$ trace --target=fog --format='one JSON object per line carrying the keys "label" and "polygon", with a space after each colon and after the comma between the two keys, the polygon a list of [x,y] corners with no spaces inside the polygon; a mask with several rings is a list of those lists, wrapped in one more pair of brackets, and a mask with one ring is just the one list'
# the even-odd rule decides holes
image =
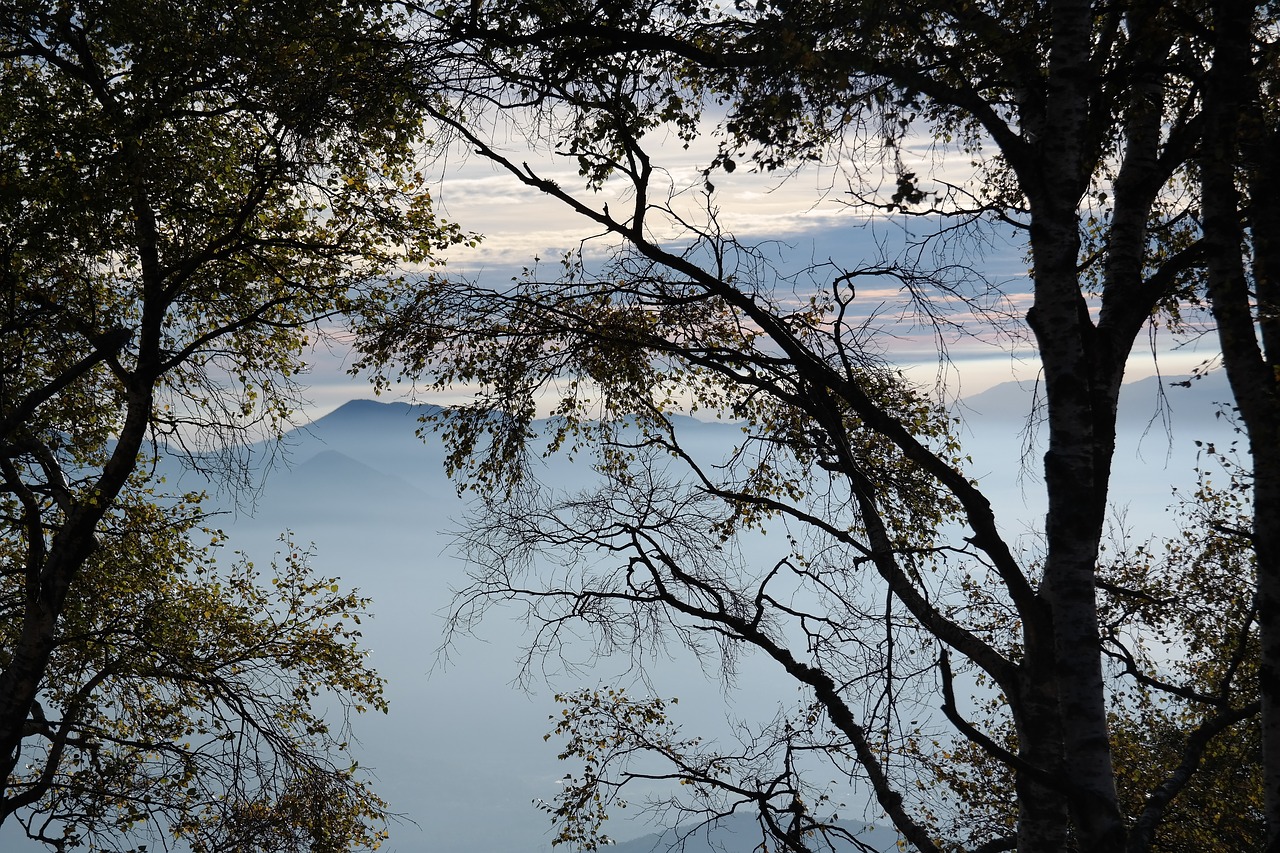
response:
{"label": "fog", "polygon": [[[466,583],[466,566],[452,545],[468,507],[443,474],[443,453],[437,435],[415,436],[423,408],[363,401],[349,404],[287,439],[288,463],[271,472],[254,512],[225,518],[233,545],[254,554],[266,553],[286,528],[298,541],[315,543],[314,566],[373,597],[375,616],[364,633],[375,667],[389,680],[390,715],[356,720],[361,762],[375,772],[379,789],[406,819],[392,826],[391,851],[447,850],[462,853],[527,853],[549,849],[549,820],[532,802],[552,799],[567,768],[556,761],[557,741],[544,742],[557,690],[620,684],[644,690],[622,660],[604,660],[586,672],[568,672],[558,659],[541,663],[527,691],[513,685],[521,672],[517,659],[530,627],[498,609],[472,637],[462,637],[441,657],[445,614],[453,590]],[[1183,388],[1151,377],[1125,387],[1112,495],[1116,518],[1124,517],[1138,538],[1170,532],[1172,488],[1193,486],[1198,440],[1225,444],[1234,436],[1216,403],[1229,397],[1220,381],[1212,379]],[[1007,383],[966,399],[958,408],[965,451],[973,457],[971,472],[991,499],[1008,537],[1033,543],[1043,511],[1034,415],[1035,385]],[[800,694],[768,661],[747,659],[735,685],[726,689],[713,666],[676,651],[648,663],[654,687],[663,697],[680,696],[680,718],[691,731],[724,732],[723,718],[768,719],[779,706],[793,706]],[[684,434],[698,451],[725,450],[742,436],[734,424],[688,422]],[[539,476],[562,486],[587,480],[586,462],[547,461]],[[745,549],[755,560],[765,560],[783,544],[763,538]],[[620,838],[655,831],[651,825],[618,823],[610,831]],[[578,659],[590,658],[585,644]]]}

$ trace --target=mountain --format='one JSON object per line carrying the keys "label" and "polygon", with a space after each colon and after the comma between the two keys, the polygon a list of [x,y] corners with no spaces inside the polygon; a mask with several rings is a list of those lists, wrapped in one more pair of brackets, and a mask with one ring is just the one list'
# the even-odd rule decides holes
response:
{"label": "mountain", "polygon": [[380,471],[337,450],[327,449],[318,452],[299,464],[283,468],[270,476],[258,500],[261,505],[273,507],[310,520],[382,520],[390,516],[401,517],[421,513],[432,500],[429,494],[398,476]]}
{"label": "mountain", "polygon": [[[1150,376],[1124,384],[1120,395],[1118,428],[1146,428],[1161,425],[1167,416],[1182,421],[1210,421],[1219,419],[1218,412],[1230,409],[1223,401],[1230,401],[1232,397],[1224,372],[1218,371],[1197,379],[1187,376]],[[1037,408],[1044,406],[1044,389],[1037,380],[1003,382],[981,392],[965,397],[957,403],[957,410],[967,419],[1027,420]]]}
{"label": "mountain", "polygon": [[[756,820],[752,815],[735,813],[711,826],[688,824],[628,841],[608,845],[610,853],[725,853],[758,853],[762,840],[762,833]],[[864,848],[839,838],[831,837],[831,846],[815,845],[815,849],[829,850],[835,853],[867,853],[867,848],[884,853],[898,853],[898,834],[890,829],[838,820],[837,825],[857,838]]]}
{"label": "mountain", "polygon": [[[424,423],[425,419],[440,413],[441,409],[435,406],[365,400],[353,400],[311,423],[286,433],[282,442],[282,451],[287,460],[303,462],[322,450],[336,451],[381,472],[403,478],[422,487],[424,482],[438,480],[443,460],[443,450],[438,439]],[[423,429],[423,439],[416,433]]]}

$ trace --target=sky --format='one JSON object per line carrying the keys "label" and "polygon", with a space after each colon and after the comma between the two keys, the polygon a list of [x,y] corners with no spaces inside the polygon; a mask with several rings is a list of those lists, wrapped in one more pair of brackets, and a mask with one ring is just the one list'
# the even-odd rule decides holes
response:
{"label": "sky", "polygon": [[[557,690],[634,680],[615,660],[575,673],[554,661],[538,672],[528,693],[512,687],[528,624],[499,612],[443,657],[438,656],[450,592],[465,582],[465,570],[448,533],[464,526],[465,508],[440,474],[438,444],[419,445],[409,437],[417,422],[403,418],[403,434],[395,441],[375,431],[335,438],[333,419],[320,421],[312,438],[303,433],[291,468],[273,475],[258,514],[238,517],[233,535],[261,550],[284,525],[317,544],[317,566],[373,594],[377,617],[367,635],[377,667],[390,679],[391,717],[359,722],[358,730],[380,789],[407,819],[392,827],[392,853],[533,853],[550,849],[547,818],[532,803],[553,798],[565,767],[555,760],[555,743],[543,743]],[[1004,523],[1033,542],[1043,509],[1034,465],[1038,453],[1024,432],[1037,365],[1026,344],[979,335],[944,338],[950,361],[940,360],[932,332],[897,322],[887,355],[924,386],[945,385],[948,394],[978,400],[996,412],[971,412],[962,428],[975,475],[993,497]],[[816,167],[784,179],[741,171],[715,179],[724,222],[741,238],[763,243],[790,269],[827,261],[855,263],[893,245],[916,223],[894,218],[872,223],[841,204],[836,174]],[[593,233],[576,216],[474,157],[457,154],[445,161],[435,197],[444,215],[485,237],[478,249],[451,253],[446,271],[490,281],[505,282],[536,257],[551,261]],[[1171,483],[1188,484],[1195,457],[1188,435],[1205,436],[1212,427],[1212,406],[1172,399],[1178,427],[1165,432],[1155,383],[1147,382],[1122,430],[1115,506],[1140,532],[1165,529]],[[681,695],[691,725],[713,729],[724,711],[744,719],[769,713],[795,700],[794,688],[766,667],[751,662],[738,686],[727,691],[712,668],[679,654],[653,662],[654,686],[662,695]],[[306,419],[321,419],[351,400],[373,396],[364,379],[348,376],[350,334],[333,327],[313,350]],[[955,255],[1005,287],[1015,317],[1026,309],[1026,266],[1021,247],[1008,238],[994,236]],[[1127,378],[1184,374],[1213,354],[1204,341],[1176,342],[1165,337],[1139,343]],[[695,184],[706,152],[674,148],[668,167],[674,183]],[[858,298],[891,318],[901,296],[894,287],[860,289]],[[641,822],[615,827],[618,837],[643,836],[655,827]],[[357,475],[323,452],[328,448],[367,468]],[[444,404],[465,398],[467,389],[421,399]],[[383,403],[413,397],[408,388],[384,393]],[[1019,387],[977,396],[1010,379],[1026,381]],[[568,184],[577,179],[573,170],[561,168],[549,175]],[[404,496],[398,508],[378,503],[384,493]],[[574,479],[569,469],[548,469],[552,478]]]}
{"label": "sky", "polygon": [[[362,760],[401,819],[393,825],[389,853],[537,853],[550,850],[547,817],[533,802],[553,799],[566,768],[556,760],[556,743],[544,742],[557,690],[623,682],[644,690],[622,661],[606,661],[577,673],[555,661],[539,672],[528,692],[513,687],[528,624],[499,612],[443,657],[439,654],[451,592],[467,581],[450,533],[464,524],[466,507],[442,476],[439,444],[413,437],[417,422],[403,406],[367,410],[363,421],[350,408],[324,420],[350,400],[373,397],[366,379],[349,376],[351,335],[336,325],[317,337],[303,381],[310,401],[299,419],[319,421],[313,432],[294,435],[290,466],[272,473],[256,512],[235,511],[227,526],[237,547],[265,555],[284,528],[315,544],[314,566],[373,596],[375,617],[365,632],[375,665],[390,681],[391,715],[356,721]],[[845,205],[837,172],[815,166],[784,179],[743,170],[715,177],[721,221],[741,239],[763,243],[787,271],[831,260],[853,265],[899,243],[918,224],[899,217],[871,222]],[[441,213],[485,238],[478,249],[451,252],[446,269],[452,273],[502,282],[537,258],[552,261],[593,234],[578,217],[471,155],[454,152],[437,163],[441,175],[434,194]],[[1034,539],[1040,508],[1032,445],[1024,443],[1030,384],[1008,396],[986,397],[995,412],[978,412],[964,425],[966,449],[975,455],[973,473],[991,493],[1005,522]],[[1035,381],[1037,365],[1027,346],[982,335],[944,337],[950,361],[941,361],[931,331],[896,321],[887,356],[926,387],[942,382],[950,395],[971,398],[1011,379]],[[679,653],[651,661],[654,688],[663,695],[681,695],[683,719],[700,730],[715,730],[724,713],[744,719],[768,715],[798,699],[794,687],[758,661],[748,661],[737,687],[726,688],[713,665]],[[1171,482],[1187,483],[1194,453],[1181,427],[1171,436],[1140,416],[1124,428],[1116,501],[1141,530],[1159,529]],[[995,234],[946,260],[970,263],[1004,288],[1015,317],[1026,309],[1026,264],[1019,244]],[[666,168],[675,187],[695,186],[709,149],[666,146]],[[1192,344],[1158,339],[1159,369],[1164,375],[1184,374],[1213,353]],[[894,287],[859,289],[867,309],[895,319],[900,294]],[[1130,380],[1152,375],[1157,364],[1141,344],[1128,372]],[[615,828],[621,838],[648,834],[655,827],[639,821]],[[1149,382],[1135,409],[1155,414],[1159,403]],[[548,176],[571,185],[576,170],[553,163]],[[411,390],[399,387],[382,396],[383,403],[409,399]],[[1175,401],[1173,410],[1206,415],[1207,407]],[[425,402],[446,403],[466,397],[461,388],[455,394],[424,397]],[[569,481],[578,475],[568,469],[548,469],[551,477]],[[621,204],[607,193],[594,201]],[[914,156],[932,156],[925,145]]]}

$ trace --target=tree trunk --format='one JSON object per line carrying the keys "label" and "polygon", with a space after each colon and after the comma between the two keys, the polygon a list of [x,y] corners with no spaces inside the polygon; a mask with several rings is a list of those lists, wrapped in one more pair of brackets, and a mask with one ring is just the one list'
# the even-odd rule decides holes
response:
{"label": "tree trunk", "polygon": [[[96,484],[92,499],[76,504],[53,537],[46,555],[28,568],[25,610],[21,630],[14,645],[11,659],[0,674],[0,767],[7,778],[17,765],[32,705],[38,694],[56,644],[57,630],[67,593],[83,565],[97,547],[96,530],[108,508],[112,506],[136,466],[136,461],[150,422],[152,394],[149,386],[144,392],[131,394],[131,403],[113,453]],[[34,797],[24,796],[6,798],[0,811],[0,824],[14,811],[26,805]],[[28,537],[43,536],[41,516],[26,525]]]}
{"label": "tree trunk", "polygon": [[1229,382],[1249,440],[1254,480],[1253,544],[1256,558],[1261,654],[1260,685],[1261,690],[1265,812],[1269,850],[1280,846],[1280,417],[1274,364],[1258,340],[1254,319],[1261,321],[1265,336],[1274,336],[1276,321],[1268,309],[1275,304],[1276,235],[1272,230],[1280,226],[1275,199],[1264,194],[1274,189],[1274,167],[1257,157],[1250,187],[1255,194],[1250,207],[1256,259],[1254,270],[1259,317],[1255,319],[1244,256],[1246,240],[1235,165],[1242,145],[1240,115],[1260,106],[1249,95],[1257,91],[1250,60],[1253,3],[1230,0],[1213,6],[1214,53],[1205,96],[1205,129],[1200,164],[1208,291]]}
{"label": "tree trunk", "polygon": [[[1065,803],[1082,848],[1100,852],[1122,849],[1124,833],[1114,783],[1106,714],[1095,587],[1096,560],[1103,524],[1115,415],[1116,353],[1099,365],[1095,331],[1082,295],[1077,268],[1080,240],[1077,208],[1093,166],[1086,159],[1092,73],[1090,66],[1091,14],[1089,3],[1069,0],[1053,4],[1052,33],[1038,174],[1029,182],[1032,213],[1031,242],[1036,293],[1028,322],[1036,336],[1043,364],[1048,411],[1049,445],[1044,461],[1048,508],[1046,523],[1047,550],[1041,592],[1050,610],[1052,647],[1029,636],[1025,666],[1030,696],[1056,702],[1056,733],[1043,714],[1025,713],[1020,735],[1033,740],[1022,748],[1041,765],[1057,752],[1063,777],[1070,780],[1073,792]],[[1051,796],[1059,801],[1023,805],[1024,823],[1034,810],[1042,819],[1019,826],[1019,850],[1063,850],[1065,830],[1050,830],[1051,806],[1062,812],[1062,792],[1025,792],[1030,797]],[[1060,768],[1051,764],[1043,768],[1055,774]]]}

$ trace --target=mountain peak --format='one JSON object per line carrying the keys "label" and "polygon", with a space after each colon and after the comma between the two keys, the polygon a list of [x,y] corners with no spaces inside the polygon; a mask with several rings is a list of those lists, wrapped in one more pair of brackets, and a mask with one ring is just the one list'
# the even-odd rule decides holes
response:
{"label": "mountain peak", "polygon": [[369,399],[356,399],[347,402],[331,412],[310,423],[304,429],[320,426],[350,425],[375,421],[388,421],[410,419],[416,420],[443,411],[442,407],[429,404],[413,404],[401,401],[384,401]]}

